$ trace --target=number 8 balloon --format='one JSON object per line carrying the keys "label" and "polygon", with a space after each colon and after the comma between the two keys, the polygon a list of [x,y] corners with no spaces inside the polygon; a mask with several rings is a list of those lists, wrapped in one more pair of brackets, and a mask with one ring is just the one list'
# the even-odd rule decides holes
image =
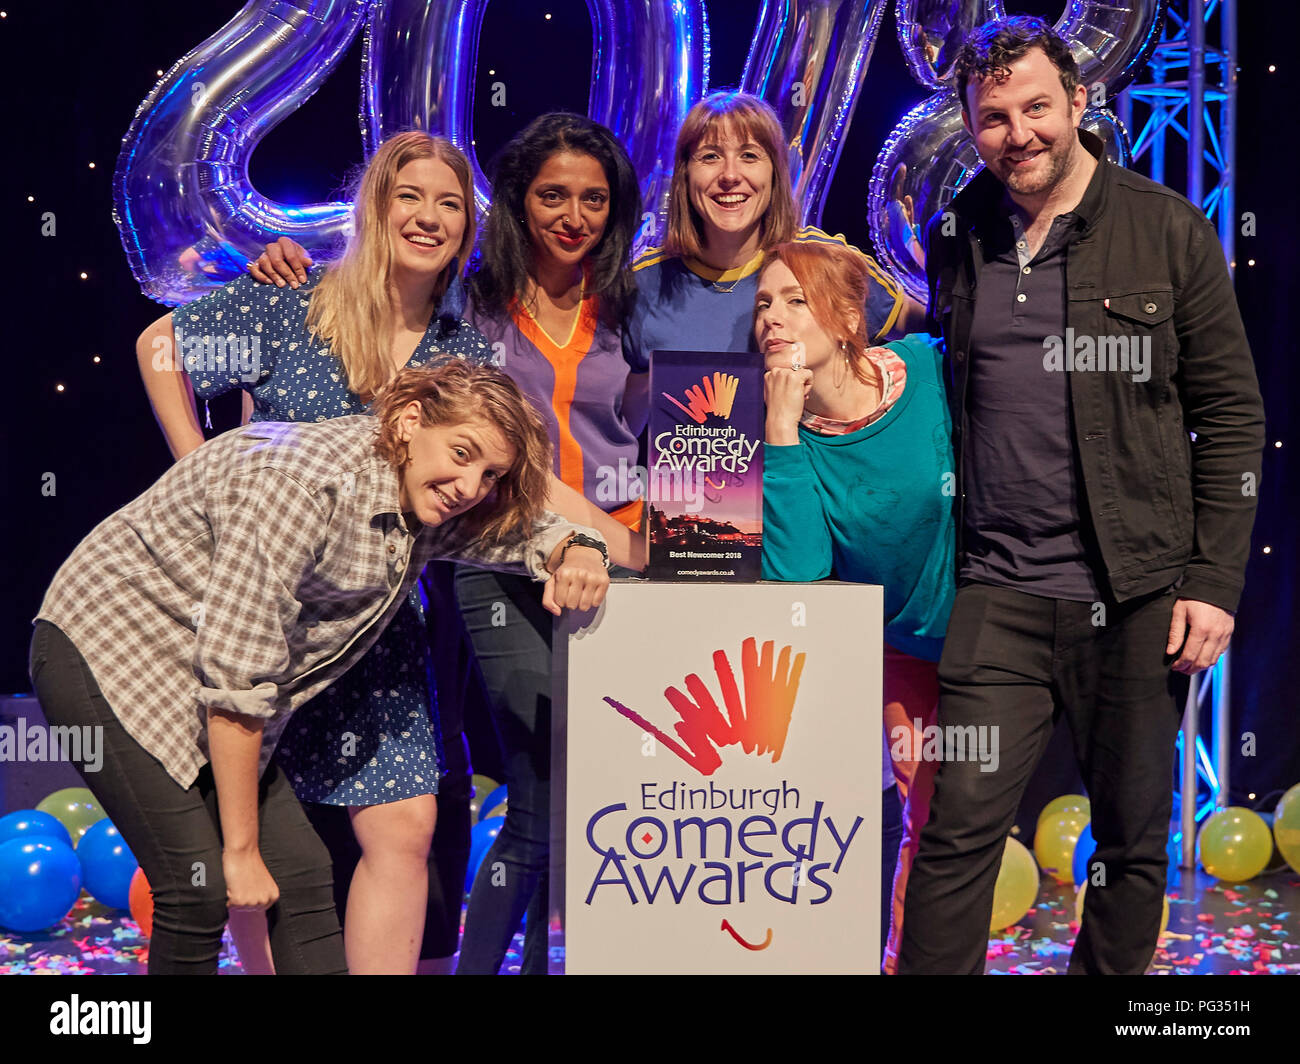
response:
{"label": "number 8 balloon", "polygon": [[843,146],[843,136],[851,120],[888,0],[764,0],[742,79],[742,89],[764,99],[776,111],[788,139],[792,184],[803,222],[819,223],[825,195]]}
{"label": "number 8 balloon", "polygon": [[[265,242],[286,234],[316,253],[336,246],[347,231],[352,206],[346,202],[288,206],[263,198],[249,182],[248,161],[260,138],[310,97],[366,22],[361,125],[367,151],[400,129],[421,128],[450,137],[474,162],[476,205],[486,208],[489,190],[473,151],[472,108],[478,36],[488,0],[251,0],[225,27],[175,64],[143,102],[123,142],[114,179],[115,217],[133,273],[148,296],[175,306],[235,276]],[[628,149],[641,180],[647,214],[637,246],[652,243],[664,226],[676,131],[689,106],[705,92],[708,61],[707,26],[703,0],[588,0],[594,39],[589,114],[610,127]]]}
{"label": "number 8 balloon", "polygon": [[[940,212],[982,166],[973,142],[963,127],[960,102],[952,88],[956,55],[964,36],[977,25],[1006,16],[1002,0],[898,0],[896,14],[899,40],[913,76],[925,86],[942,90],[908,112],[888,137],[874,167],[868,194],[868,222],[872,242],[881,260],[917,300],[926,300],[925,269],[911,250],[915,229]],[[1089,89],[1090,102],[1103,104],[1129,84],[1154,50],[1164,18],[1167,0],[1134,0],[1123,7],[1100,0],[1071,0],[1053,29],[1069,44],[1079,65],[1081,82]],[[1100,136],[1112,161],[1126,166],[1130,156],[1127,132],[1115,114],[1100,105],[1086,110],[1081,125]],[[911,199],[911,220],[901,205]]]}

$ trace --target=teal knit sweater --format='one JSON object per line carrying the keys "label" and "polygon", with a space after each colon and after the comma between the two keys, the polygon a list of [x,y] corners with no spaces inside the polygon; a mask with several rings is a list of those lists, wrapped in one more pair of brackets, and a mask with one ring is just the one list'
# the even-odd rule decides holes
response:
{"label": "teal knit sweater", "polygon": [[938,661],[955,590],[954,464],[938,343],[922,333],[887,345],[904,360],[908,374],[903,393],[884,417],[863,429],[840,436],[820,435],[800,426],[797,446],[765,446],[763,572],[765,579],[808,582],[833,576],[839,580],[884,585],[885,642],[902,652],[928,661]]}

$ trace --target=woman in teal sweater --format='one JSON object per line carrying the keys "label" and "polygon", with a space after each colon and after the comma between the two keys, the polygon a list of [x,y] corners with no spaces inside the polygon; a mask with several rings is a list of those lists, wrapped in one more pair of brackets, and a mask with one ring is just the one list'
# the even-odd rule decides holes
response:
{"label": "woman in teal sweater", "polygon": [[920,760],[923,728],[934,723],[938,699],[937,668],[954,592],[953,467],[949,419],[937,345],[919,333],[881,347],[869,347],[862,310],[869,271],[863,257],[845,246],[788,242],[768,251],[756,294],[755,339],[765,358],[766,439],[764,486],[764,576],[769,579],[808,582],[829,577],[884,586],[884,719],[891,766],[905,805],[884,970],[894,972],[907,877],[927,815],[936,764]]}

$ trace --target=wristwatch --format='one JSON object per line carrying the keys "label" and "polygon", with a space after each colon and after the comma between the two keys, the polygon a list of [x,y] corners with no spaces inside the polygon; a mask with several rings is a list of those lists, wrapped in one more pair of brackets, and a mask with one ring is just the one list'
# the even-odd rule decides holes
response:
{"label": "wristwatch", "polygon": [[565,544],[557,564],[557,569],[563,562],[568,549],[573,546],[589,547],[599,551],[607,571],[610,565],[607,547],[602,541],[581,533],[573,533]]}

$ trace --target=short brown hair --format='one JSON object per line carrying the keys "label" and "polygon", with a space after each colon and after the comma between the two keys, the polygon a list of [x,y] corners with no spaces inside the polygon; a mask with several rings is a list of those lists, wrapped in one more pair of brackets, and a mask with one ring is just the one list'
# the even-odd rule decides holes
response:
{"label": "short brown hair", "polygon": [[770,157],[773,169],[770,202],[762,220],[762,248],[793,239],[798,218],[789,171],[789,155],[779,120],[770,106],[760,98],[743,92],[719,91],[706,96],[689,110],[678,132],[668,202],[668,225],[664,251],[670,255],[699,257],[703,249],[703,224],[690,201],[686,167],[691,155],[705,135],[728,128],[742,140],[757,143]]}
{"label": "short brown hair", "polygon": [[856,377],[864,383],[870,383],[873,379],[865,364],[865,352],[870,347],[868,327],[865,310],[869,273],[866,261],[858,251],[843,245],[814,242],[790,242],[775,246],[766,253],[763,269],[764,273],[774,262],[783,262],[794,275],[800,286],[813,318],[830,337],[841,344]]}
{"label": "short brown hair", "polygon": [[1034,16],[1013,16],[989,22],[974,29],[966,38],[958,54],[955,67],[956,87],[963,111],[970,115],[966,92],[969,80],[990,78],[999,83],[1010,75],[1009,65],[1036,48],[1041,50],[1057,70],[1068,101],[1072,100],[1080,81],[1078,65],[1069,47],[1047,22]]}
{"label": "short brown hair", "polygon": [[515,451],[515,461],[488,498],[457,520],[481,538],[494,543],[527,534],[544,509],[551,472],[551,443],[542,419],[512,379],[497,369],[450,358],[425,366],[402,369],[376,397],[371,408],[381,424],[374,451],[399,471],[409,460],[409,449],[399,436],[398,421],[411,401],[421,404],[421,426],[430,427],[480,420],[498,429]]}

